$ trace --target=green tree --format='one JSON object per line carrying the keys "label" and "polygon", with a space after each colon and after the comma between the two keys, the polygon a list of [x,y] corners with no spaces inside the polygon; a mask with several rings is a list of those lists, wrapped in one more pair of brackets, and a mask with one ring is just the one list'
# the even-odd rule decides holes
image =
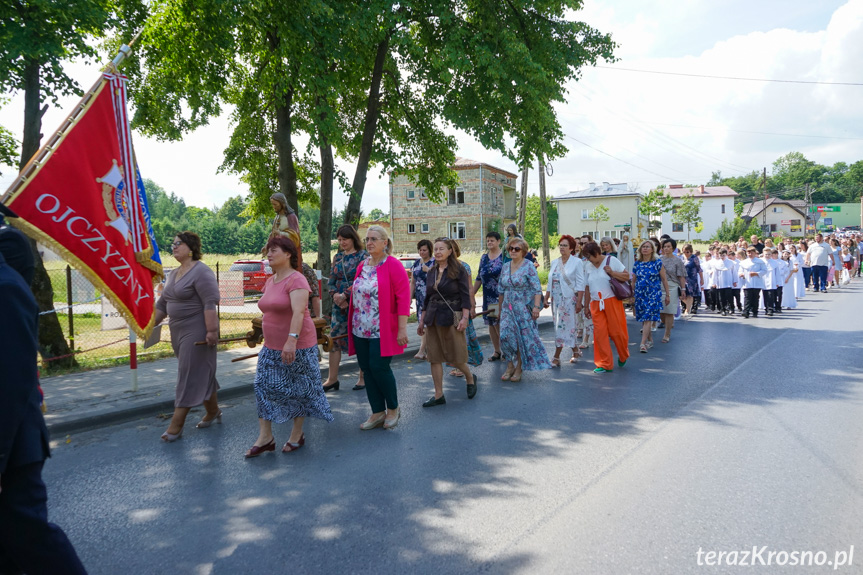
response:
{"label": "green tree", "polygon": [[218,218],[233,222],[239,225],[243,225],[248,221],[247,218],[242,215],[245,211],[246,207],[246,203],[240,195],[228,198],[217,211]]}
{"label": "green tree", "polygon": [[[63,69],[63,64],[76,58],[93,59],[99,39],[124,16],[119,5],[111,0],[78,0],[71,2],[14,0],[0,3],[0,93],[10,94],[23,91],[24,103],[23,134],[19,167],[22,168],[39,149],[42,136],[42,118],[48,108],[47,100],[56,103],[60,96],[82,93],[80,88]],[[39,345],[42,358],[66,356],[70,351],[55,313],[50,313],[39,316]],[[53,288],[35,244],[30,241],[36,262],[35,276],[31,288],[41,311],[53,310]],[[74,356],[65,359],[43,363],[43,370],[77,366]]]}
{"label": "green tree", "polygon": [[[542,247],[541,214],[541,202],[539,196],[533,195],[527,197],[527,206],[525,218],[525,228],[523,231],[523,236],[532,249]],[[546,202],[547,208],[548,232],[550,237],[558,233],[558,211],[555,203],[550,202]]]}
{"label": "green tree", "polygon": [[587,219],[595,222],[595,233],[594,238],[598,233],[599,223],[610,220],[608,213],[609,211],[607,207],[600,203],[589,213]]}
{"label": "green tree", "polygon": [[373,208],[369,213],[362,221],[389,221],[389,214],[385,212],[379,208]]}
{"label": "green tree", "polygon": [[702,222],[700,214],[700,209],[703,203],[703,199],[697,199],[697,201],[691,193],[683,197],[682,202],[673,208],[672,213],[672,222],[687,225],[687,241],[689,241],[691,228]]}
{"label": "green tree", "polygon": [[186,210],[186,206],[185,201],[172,192],[168,193],[158,184],[152,180],[148,179],[143,179],[151,218],[166,218],[173,221],[179,221],[185,216]]}
{"label": "green tree", "polygon": [[650,228],[657,228],[662,224],[657,224],[656,221],[661,219],[662,214],[671,211],[672,207],[673,199],[665,190],[664,185],[652,190],[649,193],[642,197],[639,203],[639,212],[647,217]]}

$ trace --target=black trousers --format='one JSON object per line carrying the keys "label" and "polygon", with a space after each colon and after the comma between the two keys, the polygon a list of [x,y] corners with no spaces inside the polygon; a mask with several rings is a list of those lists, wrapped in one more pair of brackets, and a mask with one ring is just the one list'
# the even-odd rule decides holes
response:
{"label": "black trousers", "polygon": [[776,288],[776,298],[774,304],[774,311],[781,313],[782,309],[783,287],[781,286]]}
{"label": "black trousers", "polygon": [[768,315],[772,315],[774,313],[776,302],[776,289],[764,289],[763,292],[764,302],[765,306],[765,310]]}
{"label": "black trousers", "polygon": [[2,491],[0,495],[0,574],[57,575],[86,575],[86,571],[70,541],[59,527],[47,521],[47,492],[41,477],[43,461],[16,467],[8,468],[2,475]]}
{"label": "black trousers", "polygon": [[744,307],[743,314],[750,314],[756,317],[758,314],[759,298],[761,290],[760,288],[745,288]]}
{"label": "black trousers", "polygon": [[710,288],[705,291],[705,306],[714,312],[718,304],[716,300],[714,288]]}
{"label": "black trousers", "polygon": [[710,292],[715,292],[713,297],[717,308],[722,311],[733,311],[734,307],[731,296],[731,288],[710,288]]}
{"label": "black trousers", "polygon": [[741,294],[741,290],[737,288],[732,288],[732,290],[733,298],[736,303],[737,308],[742,311]]}

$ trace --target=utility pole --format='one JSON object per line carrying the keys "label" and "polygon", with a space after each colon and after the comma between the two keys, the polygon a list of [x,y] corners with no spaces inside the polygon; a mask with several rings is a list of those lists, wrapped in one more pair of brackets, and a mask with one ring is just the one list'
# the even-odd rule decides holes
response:
{"label": "utility pole", "polygon": [[549,239],[545,182],[546,168],[542,154],[538,158],[539,186],[539,193],[541,208],[541,229],[543,257],[543,264],[545,269],[550,269]]}
{"label": "utility pole", "polygon": [[526,164],[522,172],[522,176],[520,198],[519,197],[520,202],[518,218],[518,232],[523,235],[525,228],[525,223],[527,204],[527,195],[528,183],[527,185],[529,170]]}
{"label": "utility pole", "polygon": [[811,184],[807,183],[805,193],[806,209],[804,221],[803,235],[805,238],[808,231],[808,224],[810,216],[811,210],[811,190],[810,185]]}
{"label": "utility pole", "polygon": [[766,219],[767,215],[767,207],[768,195],[766,181],[766,166],[763,170],[762,180],[761,181],[760,186],[763,190],[764,194],[764,201],[762,215],[762,234],[770,233],[767,227]]}

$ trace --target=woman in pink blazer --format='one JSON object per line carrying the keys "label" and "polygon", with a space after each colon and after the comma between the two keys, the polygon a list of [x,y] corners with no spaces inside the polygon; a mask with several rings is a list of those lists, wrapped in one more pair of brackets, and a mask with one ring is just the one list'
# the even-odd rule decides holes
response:
{"label": "woman in pink blazer", "polygon": [[365,241],[369,257],[358,266],[352,290],[348,318],[348,355],[356,354],[359,365],[365,375],[367,396],[373,413],[359,428],[367,430],[382,426],[386,429],[395,428],[399,419],[399,413],[396,383],[390,364],[392,357],[403,352],[408,342],[407,325],[411,302],[409,282],[403,266],[398,259],[389,255],[392,250],[392,242],[384,228],[372,225],[367,229]]}

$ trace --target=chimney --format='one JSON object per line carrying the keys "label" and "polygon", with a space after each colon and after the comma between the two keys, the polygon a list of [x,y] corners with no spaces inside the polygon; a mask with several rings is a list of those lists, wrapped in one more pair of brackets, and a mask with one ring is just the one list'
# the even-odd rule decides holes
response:
{"label": "chimney", "polygon": [[595,182],[590,182],[589,185],[589,189],[591,189],[595,188]]}
{"label": "chimney", "polygon": [[699,192],[700,194],[704,194],[705,192],[705,186],[703,185],[699,185]]}

